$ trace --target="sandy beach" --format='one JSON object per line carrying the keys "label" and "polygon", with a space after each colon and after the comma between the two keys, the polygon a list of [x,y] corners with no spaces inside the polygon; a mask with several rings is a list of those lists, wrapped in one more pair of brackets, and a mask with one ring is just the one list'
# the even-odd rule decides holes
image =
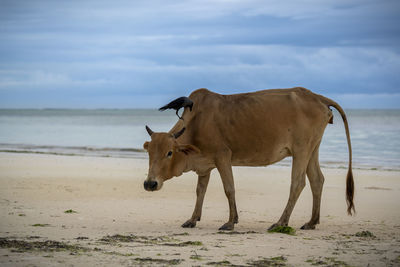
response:
{"label": "sandy beach", "polygon": [[197,176],[191,172],[165,183],[160,192],[146,192],[143,188],[143,182],[147,172],[148,160],[112,158],[0,153],[0,266],[129,266],[142,265],[219,266],[400,266],[400,173],[392,171],[354,170],[356,190],[355,195],[356,215],[351,217],[346,214],[345,190],[345,169],[322,169],[326,179],[323,191],[320,223],[315,230],[302,230],[298,229],[310,219],[312,200],[309,185],[303,191],[291,217],[290,225],[297,230],[295,235],[267,233],[267,228],[279,219],[288,198],[290,182],[290,168],[269,166],[265,168],[234,168],[239,223],[233,232],[219,232],[218,228],[228,219],[228,205],[218,173],[214,170],[205,199],[202,218],[195,228],[185,229],[179,226],[191,216],[194,207]]}

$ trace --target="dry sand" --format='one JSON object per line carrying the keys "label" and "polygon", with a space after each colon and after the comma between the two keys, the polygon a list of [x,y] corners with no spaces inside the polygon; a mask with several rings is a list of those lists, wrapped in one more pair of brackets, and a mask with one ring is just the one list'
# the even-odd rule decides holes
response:
{"label": "dry sand", "polygon": [[[265,230],[279,218],[287,201],[290,182],[290,169],[282,167],[254,168],[234,168],[239,221],[234,232],[218,232],[218,228],[228,219],[228,205],[218,173],[214,170],[205,200],[201,222],[194,229],[184,229],[179,226],[190,217],[194,207],[197,176],[192,172],[166,182],[160,192],[147,192],[143,190],[143,183],[147,170],[147,161],[138,159],[104,158],[0,153],[0,266],[112,266],[159,265],[202,266],[206,265],[241,266],[400,266],[400,172],[354,170],[356,189],[355,202],[357,213],[353,218],[346,214],[345,191],[345,169],[324,169],[325,181],[321,212],[321,223],[316,230],[300,230],[301,225],[307,221],[311,214],[311,192],[307,184],[293,212],[290,223],[297,231],[295,236],[276,233],[269,233]],[[370,231],[374,236],[356,236],[363,231]],[[64,213],[68,210],[77,211],[72,213]]]}

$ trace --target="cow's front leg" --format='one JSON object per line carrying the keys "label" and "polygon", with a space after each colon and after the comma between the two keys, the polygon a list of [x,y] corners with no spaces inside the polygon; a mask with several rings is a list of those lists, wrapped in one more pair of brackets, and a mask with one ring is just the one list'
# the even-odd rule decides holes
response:
{"label": "cow's front leg", "polygon": [[219,230],[234,230],[234,224],[238,222],[238,215],[236,205],[235,196],[235,192],[233,176],[231,163],[230,159],[224,158],[220,158],[217,163],[216,166],[220,174],[223,184],[225,193],[228,199],[230,213],[229,211],[229,218],[228,222],[221,226]]}
{"label": "cow's front leg", "polygon": [[207,188],[210,176],[210,171],[208,174],[204,175],[200,175],[198,176],[198,180],[196,192],[197,196],[195,208],[192,217],[183,224],[182,227],[187,228],[192,228],[196,226],[197,221],[200,221],[202,212],[203,201]]}

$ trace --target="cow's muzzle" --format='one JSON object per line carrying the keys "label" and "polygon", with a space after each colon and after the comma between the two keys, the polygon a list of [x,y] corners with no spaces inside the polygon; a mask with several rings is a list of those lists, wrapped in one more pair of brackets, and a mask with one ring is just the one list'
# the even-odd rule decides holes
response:
{"label": "cow's muzzle", "polygon": [[144,184],[144,189],[148,191],[153,191],[157,190],[158,184],[158,182],[156,181],[145,181]]}

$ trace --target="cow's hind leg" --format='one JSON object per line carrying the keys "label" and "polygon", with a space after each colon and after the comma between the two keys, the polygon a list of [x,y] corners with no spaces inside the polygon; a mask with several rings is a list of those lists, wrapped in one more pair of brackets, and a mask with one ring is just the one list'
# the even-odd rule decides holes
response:
{"label": "cow's hind leg", "polygon": [[313,199],[312,215],[310,221],[303,225],[300,229],[315,229],[315,224],[319,224],[320,212],[320,206],[321,202],[322,190],[324,182],[324,177],[320,169],[318,156],[319,154],[319,144],[314,151],[312,155],[309,163],[307,167],[307,175],[310,182],[310,186],[312,191]]}
{"label": "cow's hind leg", "polygon": [[295,205],[300,194],[305,186],[306,169],[309,158],[305,154],[300,154],[293,157],[290,193],[288,201],[286,206],[281,217],[280,218],[277,223],[273,224],[269,229],[270,230],[278,226],[287,226],[292,212]]}
{"label": "cow's hind leg", "polygon": [[182,223],[182,227],[187,228],[192,228],[196,226],[197,221],[200,221],[201,216],[204,197],[206,192],[210,177],[210,171],[208,174],[204,175],[200,175],[198,176],[198,180],[196,192],[197,197],[196,202],[195,208],[193,212],[192,217],[183,224]]}

